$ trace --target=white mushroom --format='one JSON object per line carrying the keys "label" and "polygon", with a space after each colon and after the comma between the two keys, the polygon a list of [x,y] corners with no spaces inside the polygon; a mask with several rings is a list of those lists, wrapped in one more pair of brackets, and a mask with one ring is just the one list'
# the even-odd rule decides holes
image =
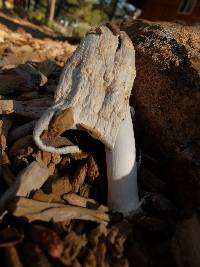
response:
{"label": "white mushroom", "polygon": [[[54,105],[47,110],[36,124],[34,132],[34,140],[40,149],[54,153],[60,153],[65,154],[79,152],[80,150],[77,145],[67,145],[60,147],[55,147],[52,143],[46,144],[43,139],[43,132],[50,132],[53,128],[52,120],[62,116],[62,122],[56,124],[55,131],[59,134],[69,130],[81,130],[85,131],[105,145],[106,149],[108,180],[108,204],[111,209],[121,211],[125,216],[137,208],[139,204],[137,188],[137,171],[135,155],[135,141],[129,105],[129,99],[136,73],[135,68],[135,51],[132,43],[126,33],[108,24],[106,24],[89,33],[82,41],[80,45],[69,60],[68,60],[62,73],[58,87],[55,93]],[[48,139],[51,140],[56,136],[52,136]]]}
{"label": "white mushroom", "polygon": [[137,169],[136,154],[135,141],[132,121],[130,109],[129,110],[127,116],[120,126],[115,145],[113,150],[106,149],[107,178],[108,180],[108,205],[112,210],[121,212],[125,215],[128,215],[133,212],[137,210],[140,205],[138,194],[137,177]]}

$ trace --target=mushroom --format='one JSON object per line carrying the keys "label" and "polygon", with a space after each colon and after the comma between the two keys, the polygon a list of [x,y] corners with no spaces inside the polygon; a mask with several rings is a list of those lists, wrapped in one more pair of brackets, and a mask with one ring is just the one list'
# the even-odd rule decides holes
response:
{"label": "mushroom", "polygon": [[[80,152],[80,148],[76,145],[72,145],[57,147],[51,143],[45,143],[43,137],[44,131],[49,132],[51,136],[50,140],[68,130],[74,130],[76,129],[85,131],[94,138],[100,140],[106,147],[106,152],[108,175],[108,203],[113,210],[118,210],[122,212],[126,215],[137,207],[138,202],[137,183],[137,172],[135,160],[135,143],[129,104],[129,99],[136,73],[135,70],[135,53],[133,45],[126,33],[108,24],[106,24],[88,33],[72,56],[66,63],[65,67],[61,76],[59,84],[55,94],[54,105],[47,110],[36,124],[34,131],[34,139],[39,148],[46,151],[65,154],[70,153]],[[59,123],[51,123],[57,119],[55,118],[59,118]]]}

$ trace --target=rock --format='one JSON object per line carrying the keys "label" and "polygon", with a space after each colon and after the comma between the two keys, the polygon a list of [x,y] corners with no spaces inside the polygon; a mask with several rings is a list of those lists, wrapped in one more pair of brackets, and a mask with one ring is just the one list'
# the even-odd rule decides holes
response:
{"label": "rock", "polygon": [[171,216],[176,213],[176,209],[171,201],[168,199],[162,194],[151,194],[145,198],[145,201],[143,205],[143,210],[149,214],[153,215],[151,216],[156,216],[162,218],[167,218]]}
{"label": "rock", "polygon": [[171,247],[177,267],[196,267],[200,266],[200,256],[199,252],[200,248],[199,242],[200,234],[200,225],[199,216],[198,214],[194,214],[192,218],[179,222],[176,226],[176,231],[174,236],[172,240]]}
{"label": "rock", "polygon": [[[200,57],[199,49],[200,43],[200,27],[190,26],[184,26],[173,23],[167,23],[163,22],[156,23],[140,20],[136,20],[122,23],[121,30],[124,30],[132,40],[136,51],[136,65],[137,75],[132,94],[131,103],[135,109],[135,115],[136,137],[143,149],[151,144],[151,150],[155,147],[164,154],[166,159],[172,158],[178,163],[187,162],[188,167],[193,171],[189,171],[186,179],[179,178],[179,183],[185,183],[181,186],[181,190],[188,190],[187,185],[193,183],[188,194],[193,195],[190,199],[193,207],[200,203],[200,139],[199,135],[200,129]],[[178,204],[183,207],[188,200],[184,198],[182,202]],[[176,180],[176,176],[173,176],[171,181]],[[176,190],[179,190],[181,196],[182,192],[177,186]]]}

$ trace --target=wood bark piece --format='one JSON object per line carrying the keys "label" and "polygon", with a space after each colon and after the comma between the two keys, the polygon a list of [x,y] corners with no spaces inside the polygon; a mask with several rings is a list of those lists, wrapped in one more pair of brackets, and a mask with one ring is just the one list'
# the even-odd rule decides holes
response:
{"label": "wood bark piece", "polygon": [[56,69],[58,67],[55,61],[51,60],[47,60],[45,61],[44,61],[37,63],[37,70],[38,70],[44,75],[48,78]]}
{"label": "wood bark piece", "polygon": [[4,164],[9,163],[9,159],[5,151],[5,150],[7,146],[7,138],[8,132],[11,126],[12,122],[3,116],[1,120],[0,121],[0,165]]}
{"label": "wood bark piece", "polygon": [[54,266],[47,257],[45,253],[43,251],[39,246],[33,243],[29,242],[24,242],[22,245],[22,247],[23,259],[26,265],[26,266],[33,267],[52,267]]}
{"label": "wood bark piece", "polygon": [[63,177],[62,177],[53,182],[51,188],[52,186],[52,194],[53,194],[55,198],[57,198],[63,195],[64,194],[69,192],[72,191],[72,186],[69,180],[69,177],[65,176]]}
{"label": "wood bark piece", "polygon": [[21,233],[16,229],[11,227],[6,227],[8,228],[2,228],[0,231],[0,248],[12,246],[14,246],[22,242],[24,238],[23,234]]}
{"label": "wood bark piece", "polygon": [[83,164],[78,168],[77,169],[74,175],[73,179],[71,183],[72,184],[73,192],[76,193],[78,192],[80,188],[83,184],[85,180],[87,172],[87,164]]}
{"label": "wood bark piece", "polygon": [[61,239],[57,232],[53,230],[43,226],[36,224],[31,227],[31,231],[30,233],[31,239],[47,252],[49,255],[55,258],[57,258],[61,257],[62,254],[64,249],[64,243]]}
{"label": "wood bark piece", "polygon": [[79,254],[81,251],[81,249],[85,247],[87,243],[87,240],[85,236],[76,234],[74,231],[71,231],[65,236],[64,241],[65,247],[63,255],[61,259],[61,260],[65,265],[66,266],[74,266],[73,263],[77,258]]}
{"label": "wood bark piece", "polygon": [[86,131],[93,137],[101,141],[110,148],[113,148],[121,121],[126,117],[129,105],[129,98],[135,76],[135,68],[133,63],[135,59],[134,48],[128,36],[123,31],[113,32],[111,28],[105,25],[87,34],[76,51],[67,62],[61,76],[59,84],[55,94],[55,100],[54,105],[45,112],[37,123],[34,132],[34,138],[37,145],[43,150],[65,154],[70,153],[80,152],[79,146],[74,145],[58,148],[45,145],[40,138],[44,130],[52,130],[51,123],[53,117],[55,126],[56,122],[56,117],[62,116],[63,124],[58,124],[58,126],[62,125],[62,131],[72,129],[77,129]]}
{"label": "wood bark piece", "polygon": [[20,138],[16,141],[14,143],[10,148],[9,151],[9,156],[12,157],[17,156],[25,153],[22,153],[29,148],[27,147],[32,147],[33,143],[33,139],[32,135],[28,135]]}
{"label": "wood bark piece", "polygon": [[108,207],[101,205],[100,205],[93,199],[91,199],[85,198],[73,193],[67,193],[62,196],[62,200],[63,199],[69,204],[81,207],[89,208],[94,209],[98,209],[106,212],[108,211]]}
{"label": "wood bark piece", "polygon": [[13,215],[20,217],[26,217],[30,223],[31,222],[36,220],[47,221],[53,220],[55,222],[61,222],[70,220],[74,219],[94,221],[100,223],[107,225],[109,221],[109,215],[101,211],[84,208],[67,205],[56,203],[49,203],[41,202],[29,199],[22,197],[17,197],[15,205],[11,204],[11,209],[14,208]]}
{"label": "wood bark piece", "polygon": [[50,106],[52,102],[49,98],[42,98],[40,99],[36,99],[24,101],[8,100],[0,100],[0,114],[9,114],[14,113],[30,118],[34,119],[38,119],[41,115],[46,109],[46,108]]}
{"label": "wood bark piece", "polygon": [[80,196],[87,198],[89,198],[90,193],[91,189],[92,186],[89,184],[86,183],[84,184],[80,187],[79,192]]}
{"label": "wood bark piece", "polygon": [[31,191],[38,189],[42,186],[47,179],[49,175],[49,171],[48,168],[40,163],[34,161],[24,170],[17,176],[16,180],[5,192],[0,198],[0,209],[2,209],[7,203],[9,201],[14,197],[17,196],[27,196],[29,195]]}
{"label": "wood bark piece", "polygon": [[31,121],[25,124],[21,125],[18,127],[12,130],[10,134],[8,135],[8,139],[10,143],[11,143],[22,137],[27,135],[32,134],[36,121],[34,120],[32,121]]}
{"label": "wood bark piece", "polygon": [[94,180],[99,176],[99,170],[98,165],[93,155],[89,155],[87,159],[87,177],[91,183],[95,181]]}
{"label": "wood bark piece", "polygon": [[64,146],[69,145],[73,145],[73,143],[66,138],[64,137],[52,135],[52,137],[47,131],[45,132],[44,133],[41,138],[43,143],[47,146],[54,146],[55,148]]}
{"label": "wood bark piece", "polygon": [[101,241],[101,237],[103,237],[107,236],[108,232],[108,228],[106,226],[102,225],[99,225],[89,233],[88,239],[90,243],[92,248],[95,249],[96,249],[99,242],[100,239]]}
{"label": "wood bark piece", "polygon": [[6,266],[9,267],[23,267],[23,266],[20,260],[17,250],[15,246],[9,246],[4,249],[5,253],[5,258]]}
{"label": "wood bark piece", "polygon": [[32,199],[39,201],[46,202],[52,202],[63,203],[62,196],[63,195],[71,191],[72,191],[72,185],[71,185],[68,177],[62,177],[57,180],[56,180],[52,183],[51,188],[52,193],[48,194],[44,193],[42,190],[38,190],[33,194]]}
{"label": "wood bark piece", "polygon": [[27,100],[36,99],[40,97],[39,92],[37,91],[33,91],[29,92],[26,92],[21,94],[14,99],[17,100],[21,100],[23,101]]}
{"label": "wood bark piece", "polygon": [[37,88],[37,87],[42,86],[47,82],[47,79],[44,74],[37,70],[32,66],[29,64],[20,64],[15,68],[4,70],[3,73],[0,73],[0,82],[1,86],[0,89],[0,93],[3,94],[7,95],[15,93],[20,93],[30,91]]}

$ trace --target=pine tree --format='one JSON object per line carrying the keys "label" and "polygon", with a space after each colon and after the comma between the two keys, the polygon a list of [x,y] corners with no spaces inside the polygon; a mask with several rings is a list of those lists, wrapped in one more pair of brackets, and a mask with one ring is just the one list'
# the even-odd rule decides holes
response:
{"label": "pine tree", "polygon": [[50,26],[51,25],[54,19],[55,11],[56,4],[56,0],[48,0],[47,15],[47,22]]}

